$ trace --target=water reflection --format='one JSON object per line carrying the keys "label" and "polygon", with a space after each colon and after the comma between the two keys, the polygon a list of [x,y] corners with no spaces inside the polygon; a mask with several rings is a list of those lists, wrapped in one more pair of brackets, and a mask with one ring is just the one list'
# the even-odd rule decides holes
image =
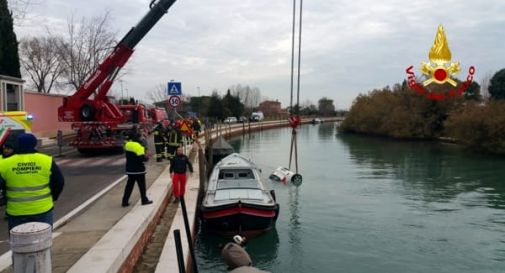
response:
{"label": "water reflection", "polygon": [[289,254],[292,258],[293,266],[296,268],[300,268],[303,266],[302,259],[304,257],[303,253],[303,249],[301,239],[301,226],[299,212],[299,192],[300,188],[292,185],[289,189],[289,212],[290,214],[288,231],[289,245]]}
{"label": "water reflection", "polygon": [[318,135],[319,139],[324,140],[333,138],[335,134],[335,123],[331,122],[326,122],[328,123],[322,123],[318,125],[312,125],[318,127]]}
{"label": "water reflection", "polygon": [[461,194],[470,193],[474,195],[470,202],[462,203],[467,206],[481,205],[482,200],[486,202],[489,207],[501,209],[505,209],[505,184],[502,180],[505,176],[505,158],[496,157],[468,152],[454,145],[426,142],[395,141],[381,138],[359,136],[355,135],[338,134],[336,138],[348,148],[350,159],[356,163],[359,178],[365,180],[369,179],[374,180],[386,178],[394,178],[405,190],[404,194],[409,198],[418,199],[429,202],[433,201],[446,202],[458,198]]}

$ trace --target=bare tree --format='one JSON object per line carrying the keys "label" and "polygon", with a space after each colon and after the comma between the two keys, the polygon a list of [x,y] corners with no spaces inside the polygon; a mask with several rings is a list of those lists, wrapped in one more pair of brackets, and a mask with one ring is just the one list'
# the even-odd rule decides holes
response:
{"label": "bare tree", "polygon": [[489,89],[490,81],[493,75],[493,73],[489,72],[485,74],[481,80],[481,85],[480,83],[481,88],[480,91],[482,99],[485,102],[489,101],[490,97]]}
{"label": "bare tree", "polygon": [[10,0],[9,3],[10,9],[12,13],[12,16],[16,25],[19,25],[21,21],[22,22],[26,15],[30,6],[34,4],[39,4],[40,1],[36,0]]}
{"label": "bare tree", "polygon": [[34,87],[37,89],[37,92],[46,93],[50,93],[53,86],[57,83],[59,78],[63,72],[63,66],[59,59],[59,53],[55,45],[61,42],[62,37],[52,36],[48,36],[46,37],[37,37],[22,39],[20,43],[20,62],[25,73],[28,74]]}
{"label": "bare tree", "polygon": [[154,103],[163,101],[167,99],[167,94],[166,85],[161,83],[160,83],[152,90],[147,92],[147,98],[153,102]]}
{"label": "bare tree", "polygon": [[104,15],[97,17],[89,18],[82,18],[78,24],[73,17],[68,20],[67,25],[67,35],[62,42],[58,46],[63,64],[65,69],[64,74],[67,84],[73,86],[76,90],[83,84],[86,79],[98,66],[112,49],[115,44],[115,34],[110,30],[109,25],[110,17],[108,11]]}
{"label": "bare tree", "polygon": [[240,100],[244,105],[247,108],[252,108],[257,107],[260,102],[261,98],[261,93],[260,89],[256,87],[244,86],[237,84],[238,85],[234,85],[229,88],[233,96],[238,96]]}
{"label": "bare tree", "polygon": [[311,106],[314,105],[315,105],[311,100],[307,99],[303,101],[300,105],[302,108],[306,108]]}

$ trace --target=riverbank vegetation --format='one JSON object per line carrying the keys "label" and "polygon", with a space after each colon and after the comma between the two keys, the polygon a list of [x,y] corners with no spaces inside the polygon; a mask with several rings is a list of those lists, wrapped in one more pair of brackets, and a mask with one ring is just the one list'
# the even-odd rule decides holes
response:
{"label": "riverbank vegetation", "polygon": [[424,139],[429,140],[444,137],[453,139],[457,142],[473,149],[488,152],[505,154],[505,68],[495,74],[491,79],[489,85],[489,99],[483,98],[480,94],[480,86],[474,82],[466,93],[461,97],[440,101],[431,101],[408,88],[406,82],[389,87],[373,90],[356,98],[346,118],[340,127],[340,131],[385,136],[403,139]]}

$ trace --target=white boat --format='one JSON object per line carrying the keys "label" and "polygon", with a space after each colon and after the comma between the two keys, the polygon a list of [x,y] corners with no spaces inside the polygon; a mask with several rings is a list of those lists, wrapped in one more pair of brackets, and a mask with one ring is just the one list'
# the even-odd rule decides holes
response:
{"label": "white boat", "polygon": [[279,212],[279,206],[276,201],[274,192],[266,189],[261,181],[260,170],[255,164],[246,158],[236,153],[234,153],[226,157],[216,164],[210,177],[207,189],[200,209],[202,222],[207,230],[216,231],[220,233],[229,234],[254,235],[267,230],[273,227]]}

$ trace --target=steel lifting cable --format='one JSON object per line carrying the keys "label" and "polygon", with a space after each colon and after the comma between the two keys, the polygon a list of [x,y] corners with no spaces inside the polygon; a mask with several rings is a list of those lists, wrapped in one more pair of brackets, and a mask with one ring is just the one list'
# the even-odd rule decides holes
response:
{"label": "steel lifting cable", "polygon": [[[293,108],[293,89],[294,67],[295,34],[296,10],[296,0],[293,0],[293,16],[292,39],[292,48],[291,71],[290,102],[290,114],[289,123],[292,128],[292,132],[290,152],[289,161],[289,169],[291,169],[291,165],[294,151],[295,170],[297,175],[299,171],[298,164],[297,141],[297,133],[296,128],[300,125],[301,121],[299,115],[300,103],[299,105],[300,91],[300,79],[301,57],[301,46],[302,24],[302,20],[303,0],[300,0],[299,28],[298,43],[298,58],[297,81],[297,94],[296,109]],[[301,175],[299,177],[301,183]]]}

